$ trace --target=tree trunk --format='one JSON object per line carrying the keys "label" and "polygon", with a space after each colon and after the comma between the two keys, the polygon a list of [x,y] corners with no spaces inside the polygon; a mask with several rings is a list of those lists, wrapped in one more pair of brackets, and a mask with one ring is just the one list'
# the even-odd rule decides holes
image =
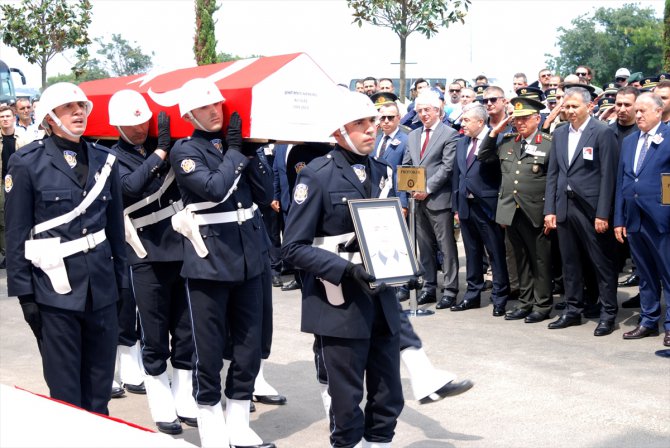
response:
{"label": "tree trunk", "polygon": [[400,79],[399,94],[398,96],[402,103],[405,99],[406,85],[406,40],[407,40],[406,36],[400,36]]}

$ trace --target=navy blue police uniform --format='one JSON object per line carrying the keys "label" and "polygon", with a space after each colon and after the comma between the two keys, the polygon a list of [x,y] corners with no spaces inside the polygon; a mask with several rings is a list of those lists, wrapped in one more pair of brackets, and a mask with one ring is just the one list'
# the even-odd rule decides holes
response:
{"label": "navy blue police uniform", "polygon": [[[195,214],[197,218],[211,223],[199,226],[199,232],[208,253],[201,258],[191,242],[184,241],[184,262],[181,272],[186,281],[194,345],[194,397],[200,405],[216,405],[221,399],[220,372],[222,368],[227,322],[233,343],[233,351],[225,388],[226,397],[237,400],[251,400],[255,379],[260,366],[262,295],[261,275],[266,266],[267,254],[266,238],[261,216],[254,204],[267,205],[272,201],[272,175],[254,153],[248,157],[235,150],[228,150],[221,132],[215,133],[196,130],[192,136],[176,142],[170,154],[170,160],[175,171],[184,206],[202,202],[220,202],[231,192],[227,199],[216,206]],[[216,223],[213,214],[232,213],[240,218],[229,222]]]}
{"label": "navy blue police uniform", "polygon": [[55,136],[28,145],[11,157],[6,184],[8,293],[22,300],[33,299],[38,305],[42,323],[40,332],[36,331],[42,355],[44,375],[52,397],[97,413],[107,414],[113,380],[118,332],[117,311],[118,289],[127,287],[126,260],[118,163],[114,163],[101,191],[84,212],[68,222],[32,235],[33,239],[60,238],[59,250],[63,250],[63,244],[76,240],[86,241],[86,249],[65,257],[64,262],[71,291],[60,295],[45,272],[26,259],[25,242],[30,239],[34,226],[70,212],[82,202],[93,187],[107,162],[110,149],[87,142],[73,143]]}
{"label": "navy blue police uniform", "polygon": [[[282,252],[284,258],[304,271],[301,328],[303,332],[314,334],[327,372],[329,394],[332,398],[330,443],[337,447],[352,447],[364,437],[369,442],[383,443],[392,441],[397,418],[404,406],[399,369],[399,343],[400,321],[394,290],[389,289],[373,297],[345,274],[349,261],[327,250],[312,246],[315,238],[342,235],[354,231],[347,200],[378,197],[386,182],[390,182],[387,163],[367,157],[360,157],[338,146],[326,156],[315,159],[300,171],[289,212]],[[344,303],[336,306],[329,301],[323,284],[320,279],[341,286]],[[367,391],[367,401],[363,412],[359,407],[364,391],[364,377]],[[356,174],[352,165],[363,164]]]}
{"label": "navy blue police uniform", "polygon": [[[136,229],[139,240],[147,255],[141,258],[130,245],[126,245],[128,258],[132,298],[137,302],[142,328],[142,358],[145,371],[152,376],[158,376],[166,370],[168,358],[175,369],[191,370],[193,348],[184,281],[180,276],[183,259],[183,237],[173,230],[167,213],[163,219],[153,223],[146,218],[162,210],[169,209],[172,213],[179,210],[181,196],[176,182],[172,182],[158,199],[139,209],[128,214],[131,221],[144,224]],[[147,142],[147,147],[132,145],[121,138],[113,148],[117,149],[124,207],[128,207],[160,191],[171,166],[150,149],[154,142]]]}

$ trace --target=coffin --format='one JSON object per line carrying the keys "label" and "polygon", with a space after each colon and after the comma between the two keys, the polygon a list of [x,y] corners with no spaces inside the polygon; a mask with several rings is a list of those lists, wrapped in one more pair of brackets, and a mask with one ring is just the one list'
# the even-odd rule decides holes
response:
{"label": "coffin", "polygon": [[193,127],[180,117],[178,108],[179,90],[186,81],[195,78],[209,78],[219,87],[225,99],[224,110],[226,120],[236,110],[242,118],[242,134],[244,138],[261,141],[272,140],[283,142],[328,142],[330,131],[326,118],[333,98],[337,96],[339,89],[328,75],[305,53],[286,55],[256,58],[200,66],[159,73],[151,72],[145,74],[83,82],[79,85],[94,105],[85,134],[90,138],[115,139],[119,136],[115,128],[109,125],[108,104],[110,97],[119,90],[130,89],[141,92],[153,113],[150,126],[150,134],[155,136],[157,131],[156,119],[159,111],[164,111],[170,115],[172,138],[180,138],[192,135]]}

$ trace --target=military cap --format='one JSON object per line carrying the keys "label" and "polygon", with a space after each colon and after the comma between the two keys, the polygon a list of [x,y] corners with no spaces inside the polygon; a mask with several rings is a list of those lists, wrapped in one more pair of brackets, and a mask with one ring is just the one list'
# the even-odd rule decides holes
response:
{"label": "military cap", "polygon": [[474,92],[475,90],[476,100],[481,100],[483,99],[484,91],[490,86],[486,85],[477,85],[473,87]]}
{"label": "military cap", "polygon": [[603,93],[605,97],[615,97],[618,91],[619,86],[618,84],[614,82],[609,82],[611,83],[607,83],[602,86]]}
{"label": "military cap", "polygon": [[518,88],[515,92],[517,96],[521,97],[532,98],[540,101],[544,100],[544,92],[540,88],[531,86],[526,86],[524,87]]}
{"label": "military cap", "polygon": [[567,83],[565,84],[564,85],[564,91],[567,91],[568,89],[575,88],[582,88],[586,90],[590,93],[592,101],[597,96],[595,93],[595,89],[593,86],[585,84],[577,83]]}
{"label": "military cap", "polygon": [[533,98],[529,97],[518,96],[510,100],[510,101],[513,106],[513,111],[512,116],[517,117],[526,116],[538,113],[545,107],[543,103]]}
{"label": "military cap", "polygon": [[660,78],[656,77],[645,77],[641,82],[641,91],[646,92],[650,91],[654,88],[655,88]]}
{"label": "military cap", "polygon": [[628,83],[638,82],[642,81],[643,75],[643,73],[641,72],[633,72],[627,80]]}
{"label": "military cap", "polygon": [[556,103],[557,101],[556,94],[557,96],[557,89],[555,88],[551,88],[546,90],[543,92],[548,103]]}
{"label": "military cap", "polygon": [[658,82],[665,80],[670,80],[670,73],[660,73],[658,76]]}
{"label": "military cap", "polygon": [[392,92],[378,92],[370,96],[370,98],[373,102],[376,108],[378,109],[382,106],[388,104],[393,103],[399,98]]}
{"label": "military cap", "polygon": [[601,98],[598,102],[598,106],[599,110],[606,110],[610,108],[615,106],[615,100],[609,97],[603,97],[605,98]]}

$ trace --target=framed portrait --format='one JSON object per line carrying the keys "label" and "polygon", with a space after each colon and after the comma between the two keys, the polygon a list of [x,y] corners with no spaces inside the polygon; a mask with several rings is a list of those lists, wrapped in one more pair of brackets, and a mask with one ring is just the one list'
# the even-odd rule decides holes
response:
{"label": "framed portrait", "polygon": [[417,261],[398,197],[386,199],[372,199],[352,200],[348,201],[363,262],[367,272],[376,277],[376,281],[370,285],[374,288],[382,283],[392,286],[404,284],[420,270]]}

